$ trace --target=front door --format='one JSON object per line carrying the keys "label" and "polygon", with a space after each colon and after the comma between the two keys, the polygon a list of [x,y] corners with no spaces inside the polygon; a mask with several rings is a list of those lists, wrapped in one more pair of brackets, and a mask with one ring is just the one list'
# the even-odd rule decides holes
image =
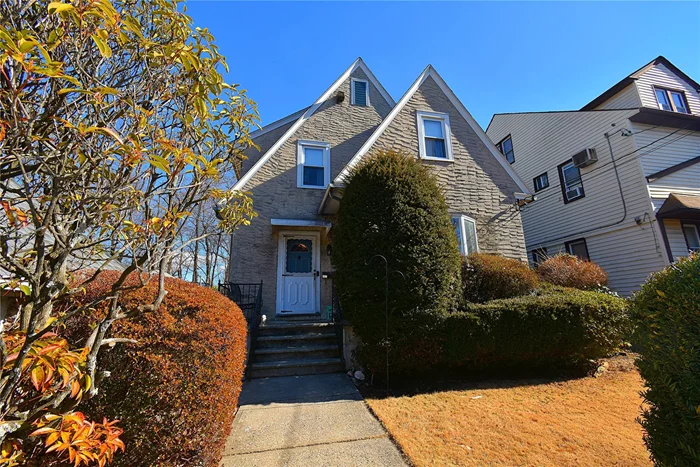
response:
{"label": "front door", "polygon": [[309,314],[318,313],[319,283],[319,265],[320,257],[318,249],[319,241],[318,235],[298,234],[281,234],[279,246],[278,283],[278,302],[277,310],[278,314]]}

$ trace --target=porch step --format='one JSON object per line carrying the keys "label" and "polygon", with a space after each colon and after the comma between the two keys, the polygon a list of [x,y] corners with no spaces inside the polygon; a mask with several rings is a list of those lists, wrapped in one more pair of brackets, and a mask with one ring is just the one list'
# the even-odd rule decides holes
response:
{"label": "porch step", "polygon": [[294,335],[305,334],[310,332],[321,333],[334,333],[334,328],[333,323],[322,321],[296,322],[285,322],[278,320],[266,323],[259,328],[259,336],[286,335]]}
{"label": "porch step", "polygon": [[283,376],[292,376],[316,374],[331,373],[343,371],[342,359],[338,358],[302,358],[265,362],[256,362],[252,363],[250,374],[251,378],[257,378]]}
{"label": "porch step", "polygon": [[324,359],[329,358],[335,358],[339,357],[339,350],[337,344],[332,345],[311,345],[295,347],[281,347],[259,348],[254,351],[254,362],[267,362],[284,361],[296,358]]}
{"label": "porch step", "polygon": [[311,345],[331,345],[336,343],[336,334],[329,332],[320,333],[312,332],[314,333],[296,334],[270,335],[261,335],[257,337],[257,344],[256,349],[269,348],[292,347],[301,347]]}

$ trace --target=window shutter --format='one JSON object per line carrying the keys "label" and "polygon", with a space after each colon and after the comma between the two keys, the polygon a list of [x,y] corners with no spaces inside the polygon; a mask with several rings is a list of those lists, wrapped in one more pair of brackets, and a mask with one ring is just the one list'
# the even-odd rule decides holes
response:
{"label": "window shutter", "polygon": [[362,81],[354,81],[354,104],[358,106],[366,106],[367,104],[366,93],[367,95],[367,83]]}

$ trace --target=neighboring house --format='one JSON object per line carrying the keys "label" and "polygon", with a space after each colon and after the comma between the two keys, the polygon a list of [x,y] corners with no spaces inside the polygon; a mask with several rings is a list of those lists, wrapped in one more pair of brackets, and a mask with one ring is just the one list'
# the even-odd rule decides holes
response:
{"label": "neighboring house", "polygon": [[237,230],[233,238],[229,277],[232,283],[254,283],[263,281],[263,312],[269,320],[280,315],[319,315],[324,318],[332,300],[332,243],[333,219],[342,198],[344,176],[367,155],[381,149],[395,149],[414,154],[434,169],[442,187],[458,233],[463,254],[473,251],[500,253],[508,257],[526,260],[520,215],[517,208],[516,193],[526,192],[525,186],[473,118],[431,65],[426,68],[398,103],[394,101],[363,61],[358,58],[312,105],[255,132],[252,137],[261,150],[251,150],[235,189],[251,192],[257,216],[250,225]]}
{"label": "neighboring house", "polygon": [[600,264],[609,273],[609,287],[626,295],[639,288],[651,272],[657,271],[692,250],[700,249],[700,117],[700,85],[663,57],[658,57],[616,84],[578,111],[531,112],[494,115],[486,133],[505,155],[511,165],[535,195],[535,200],[521,209],[529,260],[534,264],[556,253],[567,252]]}

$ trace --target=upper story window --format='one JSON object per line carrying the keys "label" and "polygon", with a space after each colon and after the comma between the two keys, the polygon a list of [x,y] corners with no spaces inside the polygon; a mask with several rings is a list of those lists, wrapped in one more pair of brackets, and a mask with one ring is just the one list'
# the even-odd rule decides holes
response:
{"label": "upper story window", "polygon": [[358,106],[369,106],[370,101],[369,96],[369,84],[367,80],[352,78],[351,81],[351,104]]}
{"label": "upper story window", "polygon": [[475,220],[467,216],[461,215],[452,217],[452,223],[455,229],[459,246],[460,255],[461,254],[465,256],[471,253],[478,252],[478,243]]}
{"label": "upper story window", "polygon": [[535,192],[537,192],[549,187],[548,174],[547,172],[544,173],[538,176],[533,179],[533,183]]}
{"label": "upper story window", "polygon": [[562,191],[564,198],[564,204],[584,197],[585,195],[579,168],[574,165],[573,161],[568,161],[558,167]]}
{"label": "upper story window", "polygon": [[690,112],[684,91],[678,91],[656,87],[654,88],[658,104],[660,109],[670,111],[689,114]]}
{"label": "upper story window", "polygon": [[420,157],[424,159],[441,160],[453,160],[452,150],[450,138],[451,134],[450,129],[449,117],[447,114],[419,111],[417,113],[417,120],[419,140],[419,147]]}
{"label": "upper story window", "polygon": [[700,237],[698,233],[698,227],[694,224],[682,224],[682,228],[686,243],[689,251],[700,251]]}
{"label": "upper story window", "polygon": [[588,261],[590,260],[586,240],[583,238],[579,239],[568,242],[565,243],[565,247],[568,254],[576,256],[583,260]]}
{"label": "upper story window", "polygon": [[512,139],[510,135],[509,135],[496,145],[497,149],[505,156],[508,162],[512,164],[515,160],[514,157],[514,153]]}
{"label": "upper story window", "polygon": [[330,144],[324,142],[308,141],[299,141],[297,155],[297,186],[303,188],[312,188],[323,189],[327,187],[330,182]]}

